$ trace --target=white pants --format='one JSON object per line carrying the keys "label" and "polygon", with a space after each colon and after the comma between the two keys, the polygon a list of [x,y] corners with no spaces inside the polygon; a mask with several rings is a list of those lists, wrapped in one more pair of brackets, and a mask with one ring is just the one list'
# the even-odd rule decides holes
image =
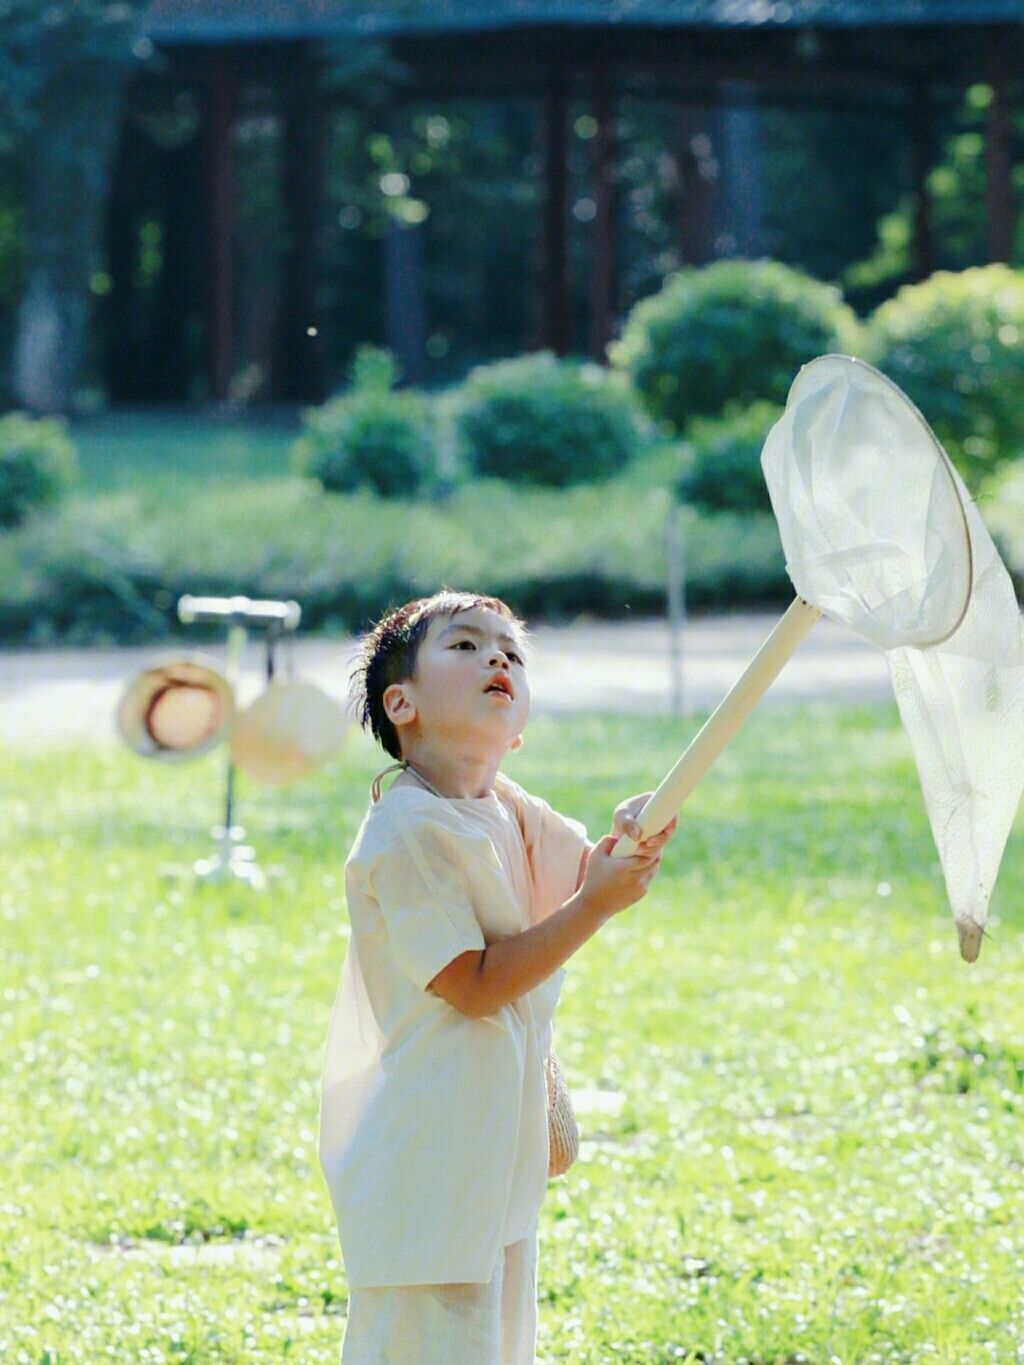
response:
{"label": "white pants", "polygon": [[534,1365],[537,1327],[537,1223],[526,1238],[502,1248],[491,1282],[351,1289],[341,1359],[342,1365]]}

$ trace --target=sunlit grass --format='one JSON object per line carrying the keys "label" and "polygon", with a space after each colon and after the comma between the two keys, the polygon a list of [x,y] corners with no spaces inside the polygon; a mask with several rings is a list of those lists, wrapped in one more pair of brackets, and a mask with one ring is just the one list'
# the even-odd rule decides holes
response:
{"label": "sunlit grass", "polygon": [[[576,1102],[584,1146],[577,1166],[549,1188],[541,1223],[539,1360],[579,1362],[1014,1362],[1024,1339],[1021,1122],[1024,1115],[1023,822],[1011,837],[980,962],[962,964],[910,753],[894,709],[764,708],[757,712],[691,799],[649,897],[614,920],[571,961],[556,1024],[560,1058]],[[147,764],[116,748],[5,754],[0,801],[3,827],[0,1136],[0,1361],[337,1362],[344,1323],[347,1286],[315,1151],[321,1049],[347,937],[342,866],[382,758],[355,732],[340,763],[303,784],[272,793],[241,783],[239,814],[263,863],[282,869],[263,897],[163,878],[161,868],[205,854],[222,799],[220,759],[176,767]],[[620,798],[652,787],[699,722],[537,718],[506,770],[599,836]]]}
{"label": "sunlit grass", "polygon": [[169,494],[197,492],[212,484],[283,477],[290,473],[289,448],[299,429],[299,415],[286,410],[254,416],[227,413],[223,416],[184,410],[120,409],[71,421],[68,429],[75,445],[80,473],[79,492],[85,496],[157,489]]}

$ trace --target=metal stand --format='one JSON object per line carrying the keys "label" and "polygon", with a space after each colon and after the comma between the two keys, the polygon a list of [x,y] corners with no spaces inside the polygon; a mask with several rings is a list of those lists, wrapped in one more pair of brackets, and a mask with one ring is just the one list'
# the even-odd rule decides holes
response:
{"label": "metal stand", "polygon": [[[267,626],[267,677],[272,679],[274,670],[273,651],[274,644],[284,631],[294,632],[301,618],[301,609],[296,601],[251,600],[245,597],[206,598],[184,595],[178,602],[178,617],[184,623],[226,621],[228,629],[226,677],[237,700],[249,625]],[[226,772],[225,812],[223,822],[211,828],[215,846],[212,856],[196,860],[192,868],[199,882],[241,881],[256,891],[266,887],[266,875],[256,862],[254,847],[244,843],[245,828],[234,822],[234,788],[235,768],[229,749]]]}
{"label": "metal stand", "polygon": [[685,605],[685,550],[681,506],[674,501],[667,514],[665,526],[667,575],[667,593],[669,628],[670,710],[674,718],[680,718],[685,712],[684,680],[682,667],[683,637],[686,616]]}

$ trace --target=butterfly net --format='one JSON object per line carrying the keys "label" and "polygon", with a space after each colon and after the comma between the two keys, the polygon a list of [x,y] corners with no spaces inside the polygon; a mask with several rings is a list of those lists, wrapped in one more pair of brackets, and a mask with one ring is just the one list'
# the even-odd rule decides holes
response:
{"label": "butterfly net", "polygon": [[898,388],[871,366],[847,356],[824,356],[802,368],[791,388],[785,411],[764,443],[762,466],[796,592],[828,616],[847,625],[885,650],[897,705],[914,754],[964,958],[977,958],[991,892],[1024,784],[1024,636],[1011,580],[961,479],[920,413]]}

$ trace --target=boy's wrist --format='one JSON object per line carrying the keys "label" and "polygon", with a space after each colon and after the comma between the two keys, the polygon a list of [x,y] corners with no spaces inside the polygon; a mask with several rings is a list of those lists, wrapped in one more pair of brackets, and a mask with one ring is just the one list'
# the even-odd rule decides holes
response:
{"label": "boy's wrist", "polygon": [[612,912],[605,909],[596,901],[581,887],[570,898],[568,903],[574,907],[575,912],[588,920],[600,925],[611,918]]}

